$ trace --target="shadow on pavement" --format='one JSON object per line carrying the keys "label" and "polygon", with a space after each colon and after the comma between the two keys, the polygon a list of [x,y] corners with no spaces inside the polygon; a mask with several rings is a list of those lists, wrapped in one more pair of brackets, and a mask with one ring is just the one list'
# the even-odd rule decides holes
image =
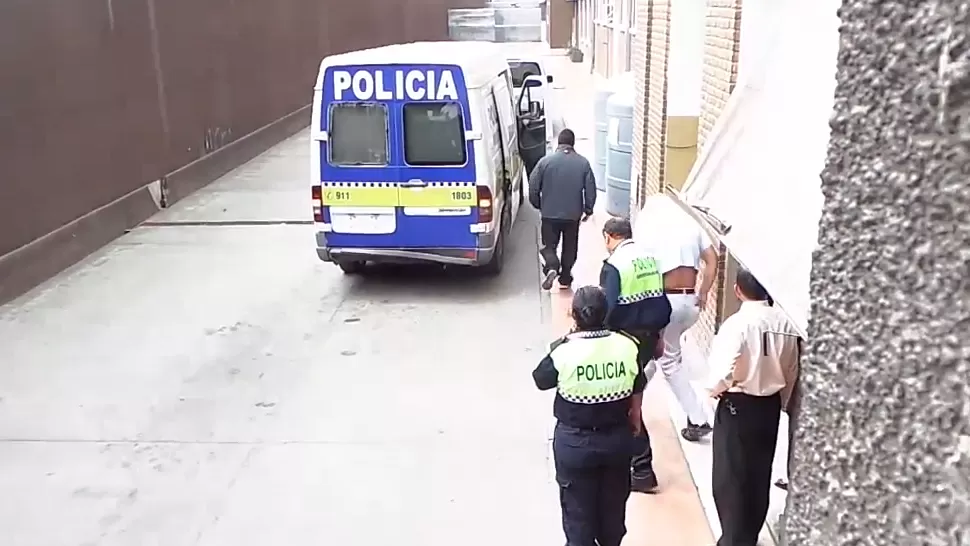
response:
{"label": "shadow on pavement", "polygon": [[436,298],[465,303],[480,303],[521,296],[528,292],[539,293],[539,288],[536,231],[538,223],[538,213],[526,205],[521,210],[512,230],[503,270],[499,276],[488,276],[478,268],[455,266],[370,264],[363,273],[352,277],[354,281],[348,293],[349,297],[382,297],[390,301],[399,301],[403,298],[419,298],[425,303],[433,303]]}

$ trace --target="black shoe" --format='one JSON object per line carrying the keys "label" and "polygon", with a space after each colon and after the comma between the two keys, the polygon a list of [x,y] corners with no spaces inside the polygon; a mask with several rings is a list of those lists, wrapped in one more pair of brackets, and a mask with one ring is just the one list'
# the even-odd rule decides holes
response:
{"label": "black shoe", "polygon": [[573,282],[572,277],[568,277],[560,275],[558,278],[558,281],[561,288],[566,289],[570,288]]}
{"label": "black shoe", "polygon": [[699,441],[711,433],[713,429],[709,423],[705,423],[700,425],[696,425],[688,421],[687,428],[682,429],[681,433],[684,439],[691,442],[697,442]]}
{"label": "black shoe", "polygon": [[781,480],[776,481],[774,485],[780,489],[785,490],[783,491],[788,491],[788,484],[787,480],[783,480],[779,479]]}
{"label": "black shoe", "polygon": [[658,480],[655,474],[651,471],[650,473],[640,476],[633,476],[631,480],[631,491],[638,493],[651,494],[656,492],[659,486]]}
{"label": "black shoe", "polygon": [[543,290],[548,290],[552,288],[553,282],[557,276],[557,271],[551,270],[546,272],[542,281],[541,286]]}

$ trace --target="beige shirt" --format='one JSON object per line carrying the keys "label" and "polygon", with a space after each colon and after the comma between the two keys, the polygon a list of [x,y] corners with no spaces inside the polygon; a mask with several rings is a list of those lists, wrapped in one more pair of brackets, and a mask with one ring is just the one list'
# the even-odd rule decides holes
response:
{"label": "beige shirt", "polygon": [[709,361],[711,373],[707,386],[713,397],[725,392],[738,392],[756,396],[769,396],[781,391],[782,407],[786,408],[798,374],[800,337],[791,321],[781,310],[764,302],[743,302],[738,312],[726,319],[713,340]]}

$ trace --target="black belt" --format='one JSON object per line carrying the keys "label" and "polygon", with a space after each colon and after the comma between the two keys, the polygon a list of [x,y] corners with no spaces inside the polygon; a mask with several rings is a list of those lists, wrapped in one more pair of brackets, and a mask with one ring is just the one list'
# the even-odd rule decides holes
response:
{"label": "black belt", "polygon": [[581,426],[583,427],[568,424],[560,421],[558,425],[571,430],[587,433],[596,433],[601,432],[614,431],[622,427],[627,427],[630,425],[625,422],[609,425],[601,426]]}
{"label": "black belt", "polygon": [[678,288],[674,289],[670,288],[665,288],[664,291],[667,294],[674,294],[691,295],[696,293],[696,290],[693,288]]}

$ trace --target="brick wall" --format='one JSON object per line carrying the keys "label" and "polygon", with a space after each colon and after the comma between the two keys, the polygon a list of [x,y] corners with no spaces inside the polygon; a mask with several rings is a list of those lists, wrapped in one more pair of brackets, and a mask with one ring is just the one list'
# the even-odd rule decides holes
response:
{"label": "brick wall", "polygon": [[[649,94],[646,84],[646,78],[649,62],[646,45],[649,39],[651,25],[649,1],[640,0],[635,3],[636,17],[636,33],[633,40],[632,63],[631,69],[634,79],[635,99],[633,117],[632,144],[632,160],[631,182],[642,181],[642,177],[644,158],[644,140],[645,116]],[[635,214],[642,199],[642,184],[631,190],[631,213]]]}
{"label": "brick wall", "polygon": [[724,107],[736,81],[740,43],[740,34],[741,0],[708,0],[706,13],[703,73],[703,81],[701,95],[701,110],[699,132],[699,145],[702,150],[707,136]]}
{"label": "brick wall", "polygon": [[663,184],[666,135],[666,119],[667,65],[669,46],[670,0],[641,0],[636,2],[637,16],[637,33],[634,40],[632,58],[636,95],[634,108],[633,149],[633,178],[640,181],[635,191],[631,191],[631,211],[638,211],[645,196],[659,192]]}
{"label": "brick wall", "polygon": [[[698,151],[702,153],[707,136],[724,107],[736,82],[740,41],[741,0],[708,0],[705,18],[705,34],[701,110],[698,133]],[[691,332],[700,347],[706,352],[717,326],[723,318],[724,293],[726,289],[726,250],[722,246],[719,250],[718,276],[708,297],[708,303],[697,324]]]}

